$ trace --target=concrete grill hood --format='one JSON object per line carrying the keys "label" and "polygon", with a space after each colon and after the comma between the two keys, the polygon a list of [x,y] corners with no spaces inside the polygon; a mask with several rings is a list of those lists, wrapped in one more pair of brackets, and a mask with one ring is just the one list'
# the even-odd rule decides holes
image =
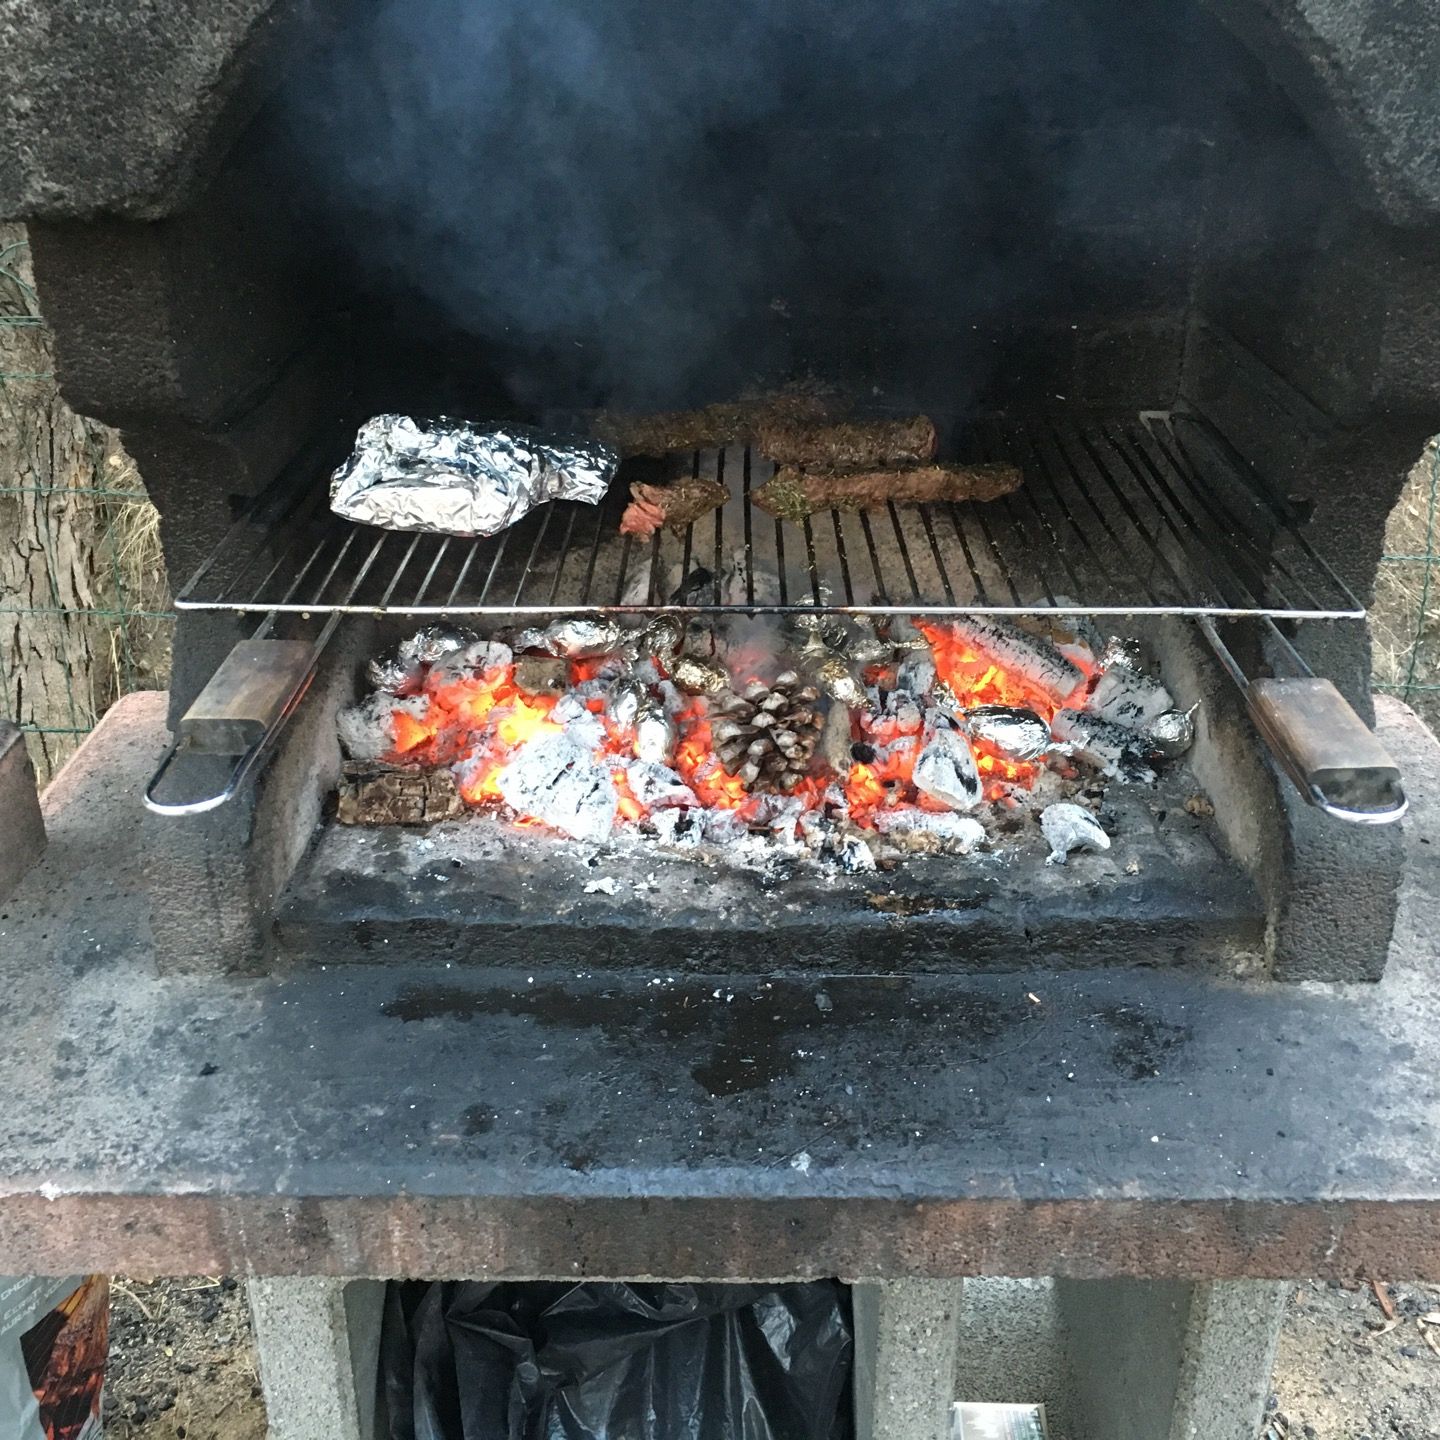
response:
{"label": "concrete grill hood", "polygon": [[[29,2],[0,19],[0,214],[26,220],[69,403],[121,428],[161,512],[167,558],[177,585],[208,558],[254,499],[311,484],[342,459],[360,421],[387,412],[538,419],[589,408],[676,409],[816,375],[890,413],[934,413],[948,439],[972,416],[1033,417],[1063,428],[1091,415],[1203,415],[1364,602],[1373,586],[1385,520],[1424,438],[1440,427],[1440,91],[1440,12],[1411,0],[1201,0],[1143,14],[1111,0],[820,5],[809,0],[725,8],[634,0],[469,6],[450,0],[362,5],[188,1],[142,12],[124,4]],[[1261,897],[1264,962],[1275,975],[1376,975],[1393,920],[1399,840],[1382,833],[1333,833],[1252,755],[1255,736],[1186,633],[1167,641],[1170,688],[1204,705],[1197,773],[1214,795],[1227,849]],[[259,790],[173,842],[182,867],[211,845],[225,874],[235,963],[252,963],[336,776],[333,711],[351,696],[360,658],[394,637],[349,624]],[[171,718],[180,716],[253,621],[217,606],[184,611],[177,632]],[[1299,625],[1293,644],[1369,720],[1368,632],[1359,621]],[[1279,641],[1262,631],[1237,644],[1252,670],[1276,660]],[[180,917],[174,943],[188,945],[200,919]],[[1285,579],[1279,560],[1256,576],[1257,589]]]}

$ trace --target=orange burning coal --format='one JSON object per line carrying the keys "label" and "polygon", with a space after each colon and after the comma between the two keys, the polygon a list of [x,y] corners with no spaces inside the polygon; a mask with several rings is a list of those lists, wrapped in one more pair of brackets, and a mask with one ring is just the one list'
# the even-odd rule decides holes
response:
{"label": "orange burning coal", "polygon": [[[500,777],[522,746],[539,735],[561,733],[564,728],[553,716],[558,696],[528,693],[517,685],[513,663],[426,688],[426,710],[417,718],[398,701],[392,715],[393,748],[386,758],[390,763],[456,767],[461,798],[475,807],[501,804]],[[923,742],[920,708],[901,705],[895,715],[858,713],[852,719],[851,742],[868,746],[873,759],[852,764],[839,776],[817,754],[808,777],[791,795],[807,812],[843,802],[852,821],[871,828],[878,811],[905,805],[940,809],[914,788],[913,773]],[[938,674],[962,709],[987,705],[1026,706],[1050,722],[1061,702],[958,639],[947,627],[919,624],[930,645]],[[765,801],[749,793],[740,779],[725,770],[714,748],[707,700],[692,697],[674,718],[677,738],[673,768],[703,806],[757,818]],[[632,825],[646,820],[650,812],[633,791],[627,770],[634,757],[634,732],[606,715],[604,700],[592,695],[584,705],[604,726],[598,754],[609,761],[621,820]],[[1013,787],[1030,788],[1040,772],[1040,763],[1016,761],[978,740],[971,744],[989,801],[1003,801]],[[570,661],[567,678],[572,689],[602,675],[604,660]],[[873,667],[864,678],[883,689],[894,673]]]}

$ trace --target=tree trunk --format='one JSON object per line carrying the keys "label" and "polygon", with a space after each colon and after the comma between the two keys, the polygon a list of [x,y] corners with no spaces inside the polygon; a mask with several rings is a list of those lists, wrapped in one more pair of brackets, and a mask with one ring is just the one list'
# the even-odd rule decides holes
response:
{"label": "tree trunk", "polygon": [[118,476],[133,476],[114,433],[73,413],[58,395],[52,341],[39,316],[23,227],[0,224],[0,710],[30,730],[27,741],[42,783],[66,759],[120,689],[119,649],[130,649],[114,524]]}

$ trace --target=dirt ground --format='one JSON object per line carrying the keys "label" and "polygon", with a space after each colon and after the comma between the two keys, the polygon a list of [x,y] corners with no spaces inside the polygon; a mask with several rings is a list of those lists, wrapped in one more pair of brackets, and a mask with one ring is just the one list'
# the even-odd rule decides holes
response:
{"label": "dirt ground", "polygon": [[[1420,1318],[1433,1314],[1440,1323],[1440,1288],[1401,1285],[1385,1286],[1395,1325],[1369,1287],[1353,1290],[1310,1281],[1296,1286],[1280,1342],[1266,1424],[1259,1440],[1440,1440],[1440,1352],[1430,1347]],[[105,1402],[105,1432],[109,1440],[263,1440],[266,1429],[244,1287],[230,1278],[194,1277],[146,1284],[120,1278],[113,1284],[111,1354]],[[1440,1347],[1439,1324],[1431,1332]]]}
{"label": "dirt ground", "polygon": [[145,1283],[121,1277],[112,1278],[110,1354],[103,1408],[106,1440],[264,1440],[266,1427],[245,1290],[235,1279],[200,1276]]}

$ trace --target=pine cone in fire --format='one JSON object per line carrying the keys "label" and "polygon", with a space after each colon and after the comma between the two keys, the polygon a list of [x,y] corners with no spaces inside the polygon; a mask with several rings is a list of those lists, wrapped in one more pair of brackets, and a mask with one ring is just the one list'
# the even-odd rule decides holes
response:
{"label": "pine cone in fire", "polygon": [[723,692],[711,700],[713,746],[727,773],[738,777],[749,792],[789,792],[796,788],[806,774],[824,724],[818,690],[792,671],[784,672],[770,685],[754,680],[739,693]]}

